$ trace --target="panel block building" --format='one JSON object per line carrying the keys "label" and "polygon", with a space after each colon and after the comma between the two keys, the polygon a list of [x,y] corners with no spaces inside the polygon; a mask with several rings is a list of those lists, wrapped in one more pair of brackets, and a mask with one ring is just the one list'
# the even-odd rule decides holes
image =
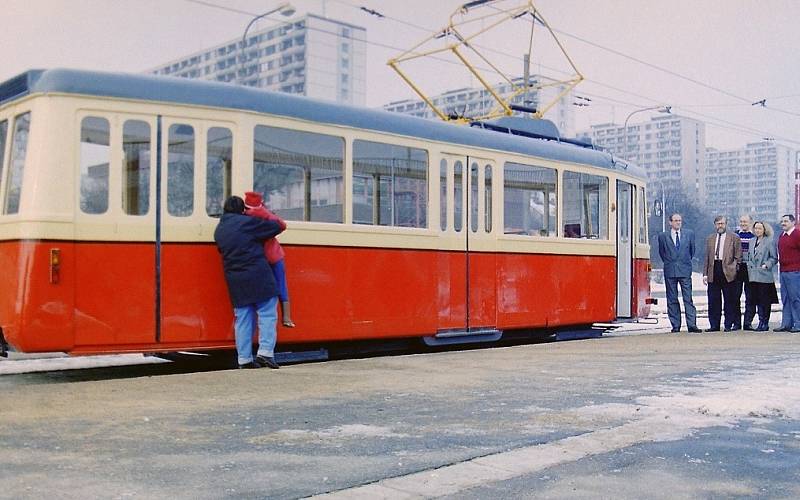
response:
{"label": "panel block building", "polygon": [[662,189],[668,191],[680,186],[687,196],[691,196],[701,200],[705,198],[705,154],[706,148],[705,123],[691,118],[675,115],[658,115],[645,122],[628,124],[627,130],[621,125],[612,123],[592,125],[590,130],[582,133],[578,136],[590,140],[596,145],[622,158],[632,161],[645,169],[648,176],[648,189],[651,195],[660,193]]}
{"label": "panel block building", "polygon": [[784,214],[796,214],[795,199],[796,174],[799,163],[798,151],[771,141],[762,141],[747,144],[744,148],[725,150],[708,148],[706,155],[707,166],[705,182],[707,189],[706,205],[709,210],[735,218],[742,214],[749,213],[757,220],[769,222],[777,229],[776,224]]}
{"label": "panel block building", "polygon": [[366,30],[362,27],[309,14],[300,18],[250,32],[244,45],[240,37],[169,62],[149,71],[153,74],[228,82],[363,106],[366,100]]}

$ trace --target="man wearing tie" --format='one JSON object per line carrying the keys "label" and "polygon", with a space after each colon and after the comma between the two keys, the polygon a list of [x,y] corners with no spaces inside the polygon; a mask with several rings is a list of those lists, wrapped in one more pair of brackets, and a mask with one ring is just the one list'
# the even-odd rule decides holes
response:
{"label": "man wearing tie", "polygon": [[671,230],[660,233],[658,237],[659,254],[663,263],[663,271],[666,289],[667,310],[673,333],[679,332],[681,325],[681,313],[678,298],[678,284],[681,289],[684,305],[687,326],[689,332],[700,332],[696,325],[696,310],[692,298],[692,262],[695,252],[695,239],[692,230],[682,230],[682,215],[674,212],[670,217]]}
{"label": "man wearing tie", "polygon": [[800,333],[800,234],[795,226],[795,215],[788,214],[781,217],[781,227],[783,231],[778,240],[778,249],[780,268],[780,290],[783,307],[781,326],[773,331],[780,332]]}
{"label": "man wearing tie", "polygon": [[716,232],[708,237],[706,241],[706,254],[703,272],[703,281],[708,287],[708,296],[710,328],[705,331],[719,331],[724,299],[725,321],[724,331],[728,332],[741,329],[740,322],[740,309],[736,292],[736,278],[739,265],[742,260],[742,250],[740,238],[735,234],[727,230],[727,219],[723,216],[717,216],[714,220]]}

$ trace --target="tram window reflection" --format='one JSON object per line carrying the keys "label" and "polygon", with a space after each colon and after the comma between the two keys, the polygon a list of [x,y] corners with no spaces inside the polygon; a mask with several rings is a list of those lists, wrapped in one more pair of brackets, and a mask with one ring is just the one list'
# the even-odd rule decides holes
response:
{"label": "tram window reflection", "polygon": [[84,117],[81,124],[80,163],[80,207],[83,212],[89,214],[102,214],[108,210],[109,190],[110,136],[110,125],[107,119],[99,117]]}
{"label": "tram window reflection", "polygon": [[447,231],[447,196],[448,192],[447,185],[447,160],[443,158],[440,162],[440,227],[442,231]]}
{"label": "tram window reflection", "polygon": [[253,190],[264,194],[264,203],[271,210],[286,220],[313,221],[339,223],[343,222],[344,139],[340,137],[260,125],[255,128],[254,139]]}
{"label": "tram window reflection", "polygon": [[354,222],[364,224],[423,228],[427,227],[428,190],[428,154],[425,150],[389,144],[360,140],[354,140],[353,145],[353,168],[354,182],[364,186],[364,194],[357,197],[354,192],[353,202]]}
{"label": "tram window reflection", "polygon": [[486,233],[491,233],[492,229],[492,165],[485,165],[485,177],[484,175],[485,182],[484,186],[485,208],[485,222],[484,227]]}
{"label": "tram window reflection", "polygon": [[504,234],[511,234],[553,237],[557,235],[556,225],[557,207],[557,170],[549,168],[508,162],[504,166]]}
{"label": "tram window reflection", "polygon": [[479,206],[478,175],[479,171],[479,167],[478,163],[472,162],[470,169],[470,182],[471,186],[470,199],[470,226],[472,233],[478,232]]}
{"label": "tram window reflection", "polygon": [[563,177],[564,236],[571,238],[608,239],[608,178],[584,173],[565,171]]}
{"label": "tram window reflection", "polygon": [[640,187],[638,201],[639,205],[638,238],[639,243],[647,243],[647,208],[645,196],[645,191],[644,187]]}
{"label": "tram window reflection", "polygon": [[9,169],[5,183],[5,194],[6,196],[4,210],[4,214],[18,214],[23,176],[31,118],[30,113],[25,113],[16,117],[14,123],[14,130],[12,138]]}
{"label": "tram window reflection", "polygon": [[[8,123],[7,119],[0,122],[0,188],[2,185],[4,168],[5,152],[5,148],[7,143]],[[2,192],[0,192],[0,201],[2,201]]]}
{"label": "tram window reflection", "polygon": [[122,179],[123,208],[126,214],[133,215],[146,215],[149,210],[149,204],[151,161],[151,127],[147,122],[136,120],[129,120],[124,123],[123,130],[123,147],[124,163]]}
{"label": "tram window reflection", "polygon": [[206,192],[206,213],[211,216],[220,216],[223,211],[223,203],[231,194],[231,182],[232,150],[233,144],[231,130],[221,127],[213,127],[208,130],[207,141]]}
{"label": "tram window reflection", "polygon": [[454,205],[454,210],[453,214],[454,218],[454,230],[457,232],[461,232],[463,225],[463,182],[464,178],[462,173],[463,165],[461,161],[456,161],[454,164],[454,193],[453,197]]}
{"label": "tram window reflection", "polygon": [[194,205],[195,136],[193,126],[182,124],[172,124],[169,129],[169,148],[167,193],[168,211],[170,215],[178,217],[188,217],[193,213]]}

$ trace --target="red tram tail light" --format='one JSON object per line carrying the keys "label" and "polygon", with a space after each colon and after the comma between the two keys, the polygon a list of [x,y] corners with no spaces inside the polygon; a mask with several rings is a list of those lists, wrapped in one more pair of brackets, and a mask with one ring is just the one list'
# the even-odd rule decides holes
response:
{"label": "red tram tail light", "polygon": [[58,284],[60,280],[60,270],[61,262],[60,249],[56,248],[51,248],[49,255],[49,282],[52,284]]}

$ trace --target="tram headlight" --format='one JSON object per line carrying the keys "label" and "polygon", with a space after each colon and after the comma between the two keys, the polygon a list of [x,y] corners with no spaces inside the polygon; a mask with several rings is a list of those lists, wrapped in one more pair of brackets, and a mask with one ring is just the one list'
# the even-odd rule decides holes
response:
{"label": "tram headlight", "polygon": [[50,266],[49,281],[51,284],[55,284],[59,283],[60,279],[60,270],[61,262],[60,249],[56,248],[50,248]]}

